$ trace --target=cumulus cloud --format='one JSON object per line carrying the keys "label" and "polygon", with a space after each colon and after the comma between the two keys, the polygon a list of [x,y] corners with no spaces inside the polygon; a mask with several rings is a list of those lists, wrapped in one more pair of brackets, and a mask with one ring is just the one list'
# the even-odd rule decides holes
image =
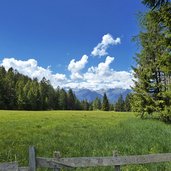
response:
{"label": "cumulus cloud", "polygon": [[92,88],[93,86],[96,90],[100,89],[105,88],[103,89],[114,88],[120,88],[129,89],[133,84],[133,80],[132,82],[133,77],[132,72],[122,71],[114,71],[114,70],[110,68],[110,64],[113,62],[114,58],[114,57],[107,56],[105,62],[99,63],[97,67],[91,67],[89,68],[87,73],[84,74],[84,80],[86,80],[86,83],[90,84]]}
{"label": "cumulus cloud", "polygon": [[68,70],[71,71],[71,76],[69,79],[65,74],[55,73],[54,75],[50,69],[50,67],[44,68],[38,65],[37,61],[34,59],[30,59],[25,61],[19,60],[17,60],[13,58],[4,58],[2,61],[1,66],[3,65],[7,71],[10,67],[17,70],[18,72],[28,76],[31,78],[38,78],[39,81],[44,77],[49,80],[54,87],[55,88],[58,86],[62,87],[79,88],[85,88],[95,90],[103,89],[116,88],[120,88],[129,89],[131,85],[132,87],[133,85],[133,75],[132,71],[116,71],[110,67],[111,63],[114,61],[114,57],[107,56],[104,62],[100,62],[97,66],[93,66],[89,67],[85,73],[80,73],[80,72],[85,66],[88,61],[88,56],[84,55],[79,61],[72,60],[69,64],[68,66]]}
{"label": "cumulus cloud", "polygon": [[95,75],[99,77],[104,76],[109,76],[107,75],[111,72],[109,68],[109,65],[113,62],[114,58],[114,57],[107,56],[105,62],[103,62],[99,63],[97,67],[92,66],[92,67],[89,68],[87,73],[85,74],[85,78],[87,78],[87,75],[91,75],[93,76]]}
{"label": "cumulus cloud", "polygon": [[97,45],[91,53],[94,56],[102,56],[106,55],[105,61],[101,62],[96,66],[91,66],[85,71],[86,64],[88,63],[88,55],[83,55],[80,60],[77,61],[74,59],[71,60],[68,65],[68,71],[70,71],[70,76],[66,76],[65,74],[61,73],[53,73],[50,67],[44,68],[38,65],[38,62],[34,59],[29,59],[24,61],[13,58],[4,58],[0,64],[0,66],[4,66],[7,71],[11,67],[19,72],[32,78],[38,78],[39,81],[44,77],[49,80],[54,88],[58,86],[65,88],[85,88],[93,90],[105,89],[114,88],[120,88],[129,89],[133,84],[133,75],[132,71],[117,71],[110,67],[115,58],[107,55],[107,49],[111,45],[116,45],[121,43],[120,38],[113,39],[113,37],[109,34],[107,34],[102,37],[102,42]]}
{"label": "cumulus cloud", "polygon": [[121,43],[121,39],[119,38],[113,39],[112,35],[108,34],[107,34],[103,36],[102,39],[101,43],[100,43],[95,47],[94,48],[92,52],[90,53],[94,56],[104,56],[108,54],[106,50],[107,50],[107,48],[111,45],[116,45]]}
{"label": "cumulus cloud", "polygon": [[51,72],[50,67],[46,68],[40,67],[35,59],[30,59],[25,61],[19,60],[17,60],[13,58],[4,58],[2,61],[2,63],[0,65],[5,67],[6,70],[8,70],[11,66],[14,70],[15,68],[18,72],[28,76],[31,78],[38,78],[39,81],[44,77],[49,80],[50,80],[51,84],[55,87],[59,86],[63,86],[63,85],[67,80],[65,75],[63,74],[55,73],[57,74],[52,74],[52,70]]}
{"label": "cumulus cloud", "polygon": [[81,70],[85,68],[85,66],[88,62],[88,57],[87,55],[83,55],[81,59],[79,61],[75,61],[75,59],[72,59],[69,64],[68,67],[68,69],[71,73],[71,79],[81,79],[82,77],[80,73]]}

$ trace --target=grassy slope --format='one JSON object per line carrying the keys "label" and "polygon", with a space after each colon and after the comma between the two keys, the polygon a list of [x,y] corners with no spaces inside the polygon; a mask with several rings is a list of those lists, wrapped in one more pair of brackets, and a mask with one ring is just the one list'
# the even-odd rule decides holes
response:
{"label": "grassy slope", "polygon": [[[38,150],[38,156],[51,157],[56,149],[62,153],[63,157],[86,156],[111,156],[113,150],[118,150],[121,155],[145,154],[154,153],[171,152],[171,126],[158,121],[150,120],[143,120],[135,118],[133,113],[123,113],[105,112],[95,111],[91,112],[83,111],[43,111],[39,112],[15,111],[0,111],[0,162],[17,160],[23,165],[27,165],[28,149],[28,145],[34,145]],[[164,164],[153,164],[141,166],[127,166],[122,169],[124,170],[160,170],[158,171],[167,170],[167,171],[171,170],[171,164],[166,163]],[[108,168],[87,169],[90,170],[114,170],[109,168]]]}

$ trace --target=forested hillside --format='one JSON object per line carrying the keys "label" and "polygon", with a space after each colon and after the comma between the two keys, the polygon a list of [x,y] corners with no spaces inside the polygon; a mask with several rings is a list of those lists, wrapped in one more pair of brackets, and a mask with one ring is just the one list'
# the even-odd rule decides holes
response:
{"label": "forested hillside", "polygon": [[[32,79],[22,74],[11,68],[7,71],[5,69],[2,65],[0,68],[0,109],[6,109],[13,110],[11,109],[20,110],[103,110],[105,111],[114,110],[114,104],[110,104],[105,92],[102,101],[97,97],[94,101],[90,101],[84,100],[80,101],[73,92],[72,89],[66,90],[57,86],[56,90],[45,77],[39,82],[36,78]],[[116,111],[124,111],[123,104],[126,100],[121,103],[116,102]],[[118,109],[118,105],[122,105],[122,108]]]}
{"label": "forested hillside", "polygon": [[73,93],[71,89],[67,92],[63,89],[58,88],[54,89],[51,85],[49,81],[44,78],[39,82],[36,78],[32,80],[32,79],[19,73],[11,68],[7,71],[6,71],[4,67],[0,67],[0,109],[9,109],[30,110],[45,110],[58,109],[62,110],[71,109],[81,109],[81,105],[80,103]]}

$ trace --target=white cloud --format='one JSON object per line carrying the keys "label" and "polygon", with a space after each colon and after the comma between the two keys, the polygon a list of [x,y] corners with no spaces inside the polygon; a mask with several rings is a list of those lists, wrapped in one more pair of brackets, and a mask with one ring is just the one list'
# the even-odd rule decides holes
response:
{"label": "white cloud", "polygon": [[111,72],[109,68],[109,65],[113,62],[114,58],[114,57],[107,56],[105,61],[103,64],[103,62],[98,64],[98,67],[91,67],[87,70],[89,71],[85,74],[85,77],[90,74],[96,74],[96,76],[101,77],[102,76],[106,76]]}
{"label": "white cloud", "polygon": [[87,55],[83,55],[81,59],[81,60],[75,62],[75,59],[73,59],[71,60],[69,65],[68,66],[68,70],[72,72],[77,72],[84,68],[86,64],[88,61],[88,56]]}
{"label": "white cloud", "polygon": [[49,80],[50,80],[51,84],[55,87],[59,86],[63,86],[63,85],[67,80],[65,75],[63,74],[55,73],[57,74],[52,74],[52,72],[49,67],[45,69],[45,68],[38,66],[38,64],[36,60],[34,59],[30,59],[25,61],[19,60],[17,60],[13,58],[4,58],[1,64],[0,65],[3,65],[7,71],[11,66],[14,70],[15,68],[18,72],[28,76],[31,78],[38,78],[39,81],[44,77]]}
{"label": "white cloud", "polygon": [[88,62],[88,57],[87,55],[83,55],[81,59],[79,61],[75,61],[75,59],[72,59],[69,64],[68,67],[68,69],[71,73],[71,79],[82,79],[82,77],[80,73],[79,73],[83,68],[84,70],[85,66]]}
{"label": "white cloud", "polygon": [[94,90],[104,89],[115,88],[130,88],[130,86],[133,86],[133,75],[132,71],[116,71],[110,67],[111,63],[114,61],[114,57],[107,56],[104,62],[99,63],[97,66],[93,66],[89,68],[88,69],[85,73],[80,73],[80,72],[85,66],[88,60],[88,56],[84,55],[81,59],[82,60],[78,61],[72,60],[68,66],[68,70],[71,71],[71,78],[66,77],[65,73],[64,75],[59,73],[53,74],[49,67],[48,68],[44,68],[38,65],[37,61],[34,59],[30,59],[25,61],[19,60],[17,60],[13,58],[4,58],[1,63],[5,68],[7,70],[11,67],[12,67],[17,70],[21,73],[30,77],[33,78],[37,77],[39,81],[44,77],[49,80],[50,80],[51,84],[56,88],[58,86],[62,87],[79,88],[86,88]]}
{"label": "white cloud", "polygon": [[[38,62],[34,59],[29,59],[24,61],[13,58],[4,58],[0,64],[0,66],[3,65],[7,71],[11,67],[19,72],[32,78],[38,78],[39,81],[44,77],[50,81],[52,85],[56,88],[58,86],[62,87],[79,88],[85,88],[94,90],[114,88],[122,88],[126,89],[133,85],[133,75],[132,71],[116,71],[110,67],[111,63],[114,61],[114,57],[107,56],[104,62],[100,62],[97,66],[92,66],[88,68],[86,72],[82,72],[88,62],[88,55],[83,55],[80,60],[77,61],[74,59],[71,60],[68,66],[68,71],[70,71],[70,76],[67,77],[65,74],[59,73],[52,73],[51,69],[50,67],[44,68],[38,65]],[[116,45],[121,43],[120,38],[113,39],[113,37],[109,34],[107,34],[102,37],[102,42],[97,45],[91,53],[94,56],[103,56],[108,54],[106,51],[110,45]]]}
{"label": "white cloud", "polygon": [[119,38],[113,39],[113,37],[109,34],[107,34],[103,36],[102,39],[101,43],[100,43],[95,47],[91,53],[93,56],[104,56],[108,54],[106,51],[110,44],[111,45],[116,45],[121,43],[121,39]]}
{"label": "white cloud", "polygon": [[132,78],[133,80],[133,76],[131,70],[130,72],[124,71],[114,71],[114,70],[110,68],[110,64],[113,62],[114,58],[114,57],[107,56],[105,62],[99,63],[97,67],[91,67],[89,68],[87,73],[84,74],[84,80],[93,87],[97,90],[100,89],[116,88],[117,87],[126,89],[133,85]]}

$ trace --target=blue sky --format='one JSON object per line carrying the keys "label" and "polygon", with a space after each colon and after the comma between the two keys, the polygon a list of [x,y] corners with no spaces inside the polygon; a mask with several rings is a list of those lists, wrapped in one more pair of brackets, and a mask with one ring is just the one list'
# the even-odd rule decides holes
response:
{"label": "blue sky", "polygon": [[[127,79],[131,79],[131,69],[131,65],[135,65],[133,57],[137,51],[137,45],[131,41],[133,36],[137,35],[140,29],[137,20],[137,12],[146,10],[139,0],[130,1],[126,0],[119,1],[113,0],[38,0],[14,0],[6,0],[1,2],[0,9],[0,63],[8,69],[11,66],[19,71],[32,77],[38,77],[40,80],[42,76],[48,77],[54,86],[69,86],[73,88],[80,87],[96,89],[117,87],[128,88],[123,82]],[[99,48],[105,48],[105,55],[92,54],[94,47]],[[120,80],[116,77],[124,77],[124,73],[128,75],[122,80]],[[130,80],[128,80],[127,84],[132,84]],[[101,72],[101,66],[105,71]],[[110,84],[110,80],[105,80],[109,77],[111,80]],[[119,42],[115,43],[118,37]],[[106,38],[105,42],[102,38]],[[45,71],[44,75],[41,74]],[[93,77],[95,78],[93,83]]]}

